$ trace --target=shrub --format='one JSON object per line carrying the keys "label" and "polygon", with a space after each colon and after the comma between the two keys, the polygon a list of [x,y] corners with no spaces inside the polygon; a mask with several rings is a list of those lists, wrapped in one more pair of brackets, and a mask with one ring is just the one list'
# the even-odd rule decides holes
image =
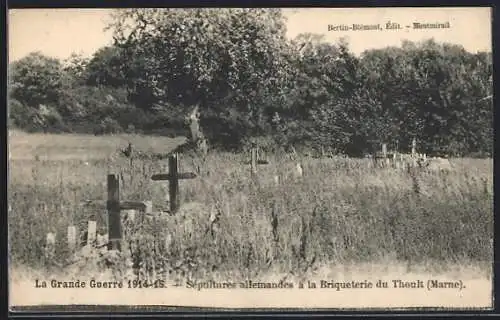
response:
{"label": "shrub", "polygon": [[121,126],[119,125],[118,121],[109,117],[105,117],[101,122],[95,129],[94,132],[95,135],[114,134],[121,133],[123,130]]}

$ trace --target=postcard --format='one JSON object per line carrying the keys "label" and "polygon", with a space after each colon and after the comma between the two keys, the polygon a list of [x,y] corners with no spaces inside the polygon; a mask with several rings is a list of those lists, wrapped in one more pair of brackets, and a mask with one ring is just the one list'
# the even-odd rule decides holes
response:
{"label": "postcard", "polygon": [[432,310],[492,309],[493,305],[493,113],[492,11],[489,7],[393,8],[192,8],[70,9],[11,9],[8,13],[8,163],[9,301],[11,310],[77,310],[77,306],[116,306],[243,309],[352,310],[403,310],[421,308]]}

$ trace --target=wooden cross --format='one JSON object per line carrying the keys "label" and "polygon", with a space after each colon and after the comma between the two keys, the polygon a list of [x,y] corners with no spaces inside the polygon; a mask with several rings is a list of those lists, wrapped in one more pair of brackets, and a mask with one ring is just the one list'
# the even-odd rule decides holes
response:
{"label": "wooden cross", "polygon": [[[147,214],[152,212],[152,203],[149,201],[120,201],[120,191],[118,174],[108,174],[107,179],[107,200],[87,200],[82,203],[84,205],[94,204],[100,206],[106,206],[108,214],[108,250],[116,250],[121,251],[121,241],[122,237],[121,222],[121,210],[138,210]],[[96,235],[96,228],[95,221],[89,221],[89,223],[87,239],[89,243],[95,241]]]}
{"label": "wooden cross", "polygon": [[160,181],[169,180],[169,194],[170,210],[170,214],[175,214],[178,210],[180,206],[179,191],[179,179],[191,179],[196,178],[196,174],[191,172],[185,173],[178,173],[178,154],[173,154],[169,156],[168,169],[168,174],[156,174],[152,176],[152,180],[156,181]]}
{"label": "wooden cross", "polygon": [[146,202],[124,201],[120,201],[120,192],[118,175],[113,174],[109,174],[107,178],[108,190],[107,211],[108,209],[108,250],[121,250],[121,241],[122,237],[121,222],[121,218],[120,216],[121,210],[138,210],[147,213],[152,211],[151,205]]}
{"label": "wooden cross", "polygon": [[257,165],[261,165],[270,163],[267,160],[259,159],[258,155],[258,151],[257,148],[252,148],[251,151],[251,158],[250,162],[251,166],[251,173],[252,177],[256,177],[257,171]]}

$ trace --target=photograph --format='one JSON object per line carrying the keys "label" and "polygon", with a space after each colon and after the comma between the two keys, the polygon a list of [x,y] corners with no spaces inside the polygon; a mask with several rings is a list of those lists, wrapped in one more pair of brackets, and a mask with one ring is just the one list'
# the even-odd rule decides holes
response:
{"label": "photograph", "polygon": [[492,7],[477,7],[263,8],[41,8],[9,9],[7,13],[7,128],[8,278],[10,311],[78,311],[80,305],[93,312],[101,307],[168,308],[215,308],[227,310],[431,310],[492,310],[494,249],[493,154],[494,149]]}

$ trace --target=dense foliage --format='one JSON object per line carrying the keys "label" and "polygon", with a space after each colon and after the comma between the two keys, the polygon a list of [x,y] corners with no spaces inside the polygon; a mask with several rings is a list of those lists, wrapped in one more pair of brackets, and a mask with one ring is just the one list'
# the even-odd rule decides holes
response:
{"label": "dense foliage", "polygon": [[314,148],[357,155],[378,150],[382,141],[401,151],[407,151],[413,138],[417,139],[422,152],[464,155],[491,155],[493,146],[492,63],[491,53],[470,53],[459,45],[435,43],[432,39],[421,43],[404,42],[401,46],[366,51],[359,57],[352,54],[347,42],[327,43],[320,35],[303,34],[292,40],[286,39],[286,21],[279,9],[148,9],[116,10],[110,27],[114,32],[114,45],[99,49],[90,60],[75,56],[63,62],[35,52],[11,64],[9,82],[9,118],[11,125],[30,131],[84,132],[101,134],[125,131],[174,135],[185,134],[184,116],[194,104],[200,105],[202,126],[212,146],[231,148],[240,146],[250,139],[260,137],[276,145]]}

